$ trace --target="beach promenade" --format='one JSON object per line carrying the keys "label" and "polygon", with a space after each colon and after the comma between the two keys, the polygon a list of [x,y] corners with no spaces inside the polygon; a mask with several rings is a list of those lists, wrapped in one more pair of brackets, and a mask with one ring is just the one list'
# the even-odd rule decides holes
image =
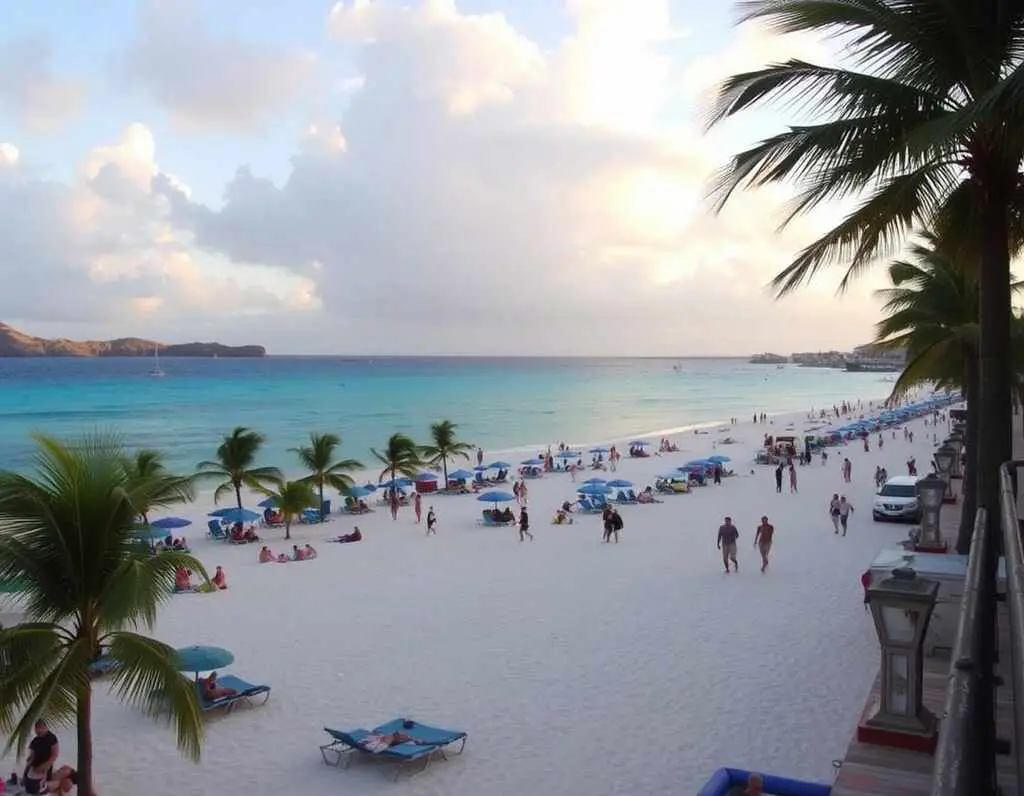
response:
{"label": "beach promenade", "polygon": [[[858,742],[855,729],[832,790],[832,796],[929,796],[932,792],[935,755]],[[941,719],[945,705],[951,660],[948,654],[925,657],[923,695],[924,705]],[[1012,689],[997,685],[995,711],[997,740],[1014,745]],[[1009,682],[1010,675],[1008,610],[1004,602],[999,602],[997,609],[998,649],[1004,651],[996,666],[997,683]],[[944,506],[940,516],[940,531],[950,548],[954,548],[961,515],[962,501]],[[997,756],[997,780],[1004,793],[1011,794],[1019,792],[1012,757],[1004,754]],[[876,677],[860,720],[873,714],[878,706],[880,679]],[[1014,458],[1024,458],[1024,441],[1020,433],[1020,421],[1018,417],[1014,437]],[[959,496],[962,481],[953,481],[954,489]]]}

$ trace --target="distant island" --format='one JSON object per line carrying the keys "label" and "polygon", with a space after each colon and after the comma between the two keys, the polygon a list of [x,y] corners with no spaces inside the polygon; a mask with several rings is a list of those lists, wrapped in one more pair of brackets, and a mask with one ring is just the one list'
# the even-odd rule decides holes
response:
{"label": "distant island", "polygon": [[60,338],[54,339],[39,338],[22,332],[0,321],[0,358],[51,357],[137,357],[154,356],[155,352],[168,357],[205,358],[221,357],[230,358],[257,358],[266,356],[266,348],[257,345],[229,346],[214,342],[197,342],[177,344],[167,344],[139,338],[121,338],[104,341],[77,341]]}
{"label": "distant island", "polygon": [[774,364],[779,365],[792,363],[805,367],[814,367],[840,369],[852,372],[899,372],[903,370],[906,360],[906,352],[901,349],[884,349],[872,344],[866,344],[855,348],[852,352],[829,351],[825,352],[808,352],[794,353],[788,356],[770,353],[756,354],[749,359],[750,364]]}

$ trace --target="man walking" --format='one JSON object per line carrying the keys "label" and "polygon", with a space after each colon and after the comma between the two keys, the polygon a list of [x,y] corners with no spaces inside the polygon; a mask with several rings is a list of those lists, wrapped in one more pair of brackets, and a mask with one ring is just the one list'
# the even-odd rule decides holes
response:
{"label": "man walking", "polygon": [[436,525],[437,521],[435,512],[433,506],[429,507],[426,519],[426,535],[436,535]]}
{"label": "man walking", "polygon": [[841,535],[845,537],[847,530],[849,516],[853,509],[852,505],[847,500],[846,495],[841,496],[838,508],[839,510],[839,519],[842,530]]}
{"label": "man walking", "polygon": [[738,571],[737,550],[738,530],[732,523],[731,517],[727,516],[724,519],[724,524],[718,529],[717,548],[721,551],[724,566],[727,574],[730,572],[730,560],[736,573]]}
{"label": "man walking", "polygon": [[772,546],[774,531],[774,526],[769,523],[767,516],[762,516],[761,523],[758,527],[755,534],[754,545],[759,551],[761,556],[762,561],[761,572],[764,573],[768,566],[768,557]]}
{"label": "man walking", "polygon": [[780,459],[775,470],[775,475],[776,491],[781,494],[782,490],[783,474],[783,464]]}
{"label": "man walking", "polygon": [[519,541],[524,541],[526,536],[528,536],[532,542],[535,536],[529,531],[529,516],[525,506],[521,508],[519,519]]}

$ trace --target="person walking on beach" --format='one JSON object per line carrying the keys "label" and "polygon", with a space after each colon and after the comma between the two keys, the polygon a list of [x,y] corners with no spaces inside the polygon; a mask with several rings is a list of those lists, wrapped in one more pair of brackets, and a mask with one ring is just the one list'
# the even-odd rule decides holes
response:
{"label": "person walking on beach", "polygon": [[428,510],[426,522],[426,535],[436,535],[436,526],[437,520],[435,512],[432,506]]}
{"label": "person walking on beach", "polygon": [[624,525],[622,518],[617,509],[612,508],[610,514],[610,521],[611,529],[610,533],[614,536],[614,541],[617,545],[619,541],[619,532],[623,529]]}
{"label": "person walking on beach", "polygon": [[783,465],[780,459],[777,465],[775,472],[775,477],[776,489],[777,493],[782,494],[783,469]]}
{"label": "person walking on beach", "polygon": [[524,541],[526,536],[528,536],[532,542],[535,538],[529,529],[529,518],[526,506],[523,506],[520,511],[519,521],[518,525],[519,529],[519,538],[520,542]]}
{"label": "person walking on beach", "polygon": [[528,489],[527,484],[525,480],[520,480],[519,496],[521,504],[525,507],[527,505]]}
{"label": "person walking on beach", "polygon": [[840,498],[839,507],[839,518],[842,531],[841,535],[845,537],[847,533],[847,529],[849,516],[853,511],[853,507],[847,500],[845,495]]}
{"label": "person walking on beach", "polygon": [[834,493],[829,504],[829,512],[834,528],[834,533],[839,535],[840,527],[840,501],[838,493]]}
{"label": "person walking on beach", "polygon": [[393,520],[397,520],[400,503],[397,488],[391,487],[389,494],[389,501],[390,509]]}
{"label": "person walking on beach", "polygon": [[716,462],[713,469],[713,483],[716,485],[721,485],[722,473],[722,465]]}
{"label": "person walking on beach", "polygon": [[762,516],[761,523],[756,530],[754,544],[760,553],[762,561],[761,572],[764,573],[768,566],[769,561],[768,557],[772,546],[774,530],[774,526],[769,523],[767,516]]}
{"label": "person walking on beach", "polygon": [[797,484],[797,474],[795,466],[791,461],[788,467],[790,493],[798,493]]}
{"label": "person walking on beach", "polygon": [[422,516],[422,507],[421,496],[419,492],[416,492],[414,496],[414,509],[416,521],[416,524],[420,524]]}
{"label": "person walking on beach", "polygon": [[727,516],[724,519],[724,524],[719,527],[716,547],[721,551],[723,563],[727,574],[730,572],[730,561],[732,562],[735,572],[738,572],[737,550],[738,530],[732,523],[731,517]]}
{"label": "person walking on beach", "polygon": [[484,455],[482,448],[478,446],[476,452],[476,457],[478,466],[482,466]]}
{"label": "person walking on beach", "polygon": [[513,485],[513,494],[516,500],[517,504],[521,502],[520,497],[521,499],[520,490],[520,481],[516,480]]}
{"label": "person walking on beach", "polygon": [[843,481],[847,483],[851,483],[852,471],[852,464],[848,457],[844,457],[842,468],[842,473]]}
{"label": "person walking on beach", "polygon": [[606,543],[610,541],[611,535],[613,529],[612,514],[612,507],[606,504],[602,511],[602,520],[603,532],[602,543]]}

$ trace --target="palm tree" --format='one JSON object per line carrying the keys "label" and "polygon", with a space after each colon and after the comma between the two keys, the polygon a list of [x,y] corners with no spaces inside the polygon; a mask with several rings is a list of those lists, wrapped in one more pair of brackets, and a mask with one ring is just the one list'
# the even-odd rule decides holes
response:
{"label": "palm tree", "polygon": [[113,691],[129,703],[150,707],[154,688],[163,694],[176,730],[178,748],[195,761],[200,757],[203,724],[194,687],[178,673],[173,648],[133,630],[140,625],[152,627],[160,604],[172,594],[175,570],[184,566],[207,576],[199,560],[173,550],[149,557],[130,535],[141,506],[152,502],[164,487],[154,478],[130,478],[123,465],[127,454],[116,439],[92,435],[71,446],[47,436],[36,436],[37,449],[33,475],[0,471],[0,524],[5,536],[0,549],[0,582],[17,582],[24,598],[28,622],[0,631],[0,661],[5,662],[0,683],[0,726],[21,753],[39,715],[76,724],[78,789],[81,794],[93,794],[92,689],[87,668],[102,648],[121,664],[113,676]]}
{"label": "palm tree", "polygon": [[430,429],[433,444],[421,448],[421,454],[429,464],[442,467],[445,487],[448,483],[447,461],[459,457],[469,460],[473,445],[457,440],[455,433],[458,425],[449,420],[443,420],[431,424]]}
{"label": "palm tree", "polygon": [[272,499],[274,506],[280,514],[285,526],[285,539],[290,540],[290,527],[295,518],[301,516],[305,510],[314,504],[316,496],[309,483],[304,480],[298,481],[281,481],[275,484],[274,488],[269,488],[262,486],[257,487],[258,491]]}
{"label": "palm tree", "polygon": [[125,459],[124,465],[128,478],[133,481],[149,481],[152,487],[151,496],[145,504],[139,506],[139,513],[145,526],[149,525],[149,513],[153,510],[191,501],[194,497],[193,483],[191,478],[175,475],[167,472],[164,462],[164,455],[162,451],[146,449],[136,451]]}
{"label": "palm tree", "polygon": [[375,449],[370,449],[373,456],[384,466],[378,478],[382,480],[388,474],[393,481],[400,474],[410,478],[414,478],[419,468],[424,465],[421,457],[422,449],[407,435],[400,433],[395,433],[390,436],[384,450],[380,453]]}
{"label": "palm tree", "polygon": [[831,261],[847,264],[843,287],[874,261],[890,253],[918,223],[933,229],[945,242],[978,254],[979,316],[979,500],[989,511],[991,533],[997,528],[1000,462],[1011,458],[1010,269],[1012,226],[1018,224],[1024,188],[1018,169],[1024,155],[1024,68],[1024,6],[999,0],[976,0],[970,3],[937,3],[932,0],[753,0],[742,4],[742,20],[765,20],[778,32],[828,32],[842,41],[844,58],[851,68],[825,66],[794,59],[729,78],[722,87],[711,124],[777,98],[815,110],[811,123],[794,125],[735,156],[723,172],[716,187],[719,208],[742,186],[796,181],[800,192],[787,222],[829,199],[864,195],[854,212],[801,252],[771,283],[780,296],[793,290]]}
{"label": "palm tree", "polygon": [[223,495],[234,492],[237,508],[242,509],[241,489],[244,486],[259,490],[263,484],[277,482],[283,480],[281,472],[275,467],[254,467],[256,456],[265,441],[263,435],[244,427],[235,427],[231,434],[224,437],[216,452],[216,460],[201,461],[197,466],[196,478],[221,480],[214,494],[215,504]]}
{"label": "palm tree", "polygon": [[311,474],[302,480],[317,487],[320,507],[321,520],[324,520],[324,487],[329,486],[339,491],[342,495],[347,495],[354,482],[349,472],[364,468],[358,460],[348,459],[334,461],[335,450],[341,446],[341,438],[337,435],[328,433],[324,434],[310,433],[310,445],[291,449],[298,457],[303,465]]}

